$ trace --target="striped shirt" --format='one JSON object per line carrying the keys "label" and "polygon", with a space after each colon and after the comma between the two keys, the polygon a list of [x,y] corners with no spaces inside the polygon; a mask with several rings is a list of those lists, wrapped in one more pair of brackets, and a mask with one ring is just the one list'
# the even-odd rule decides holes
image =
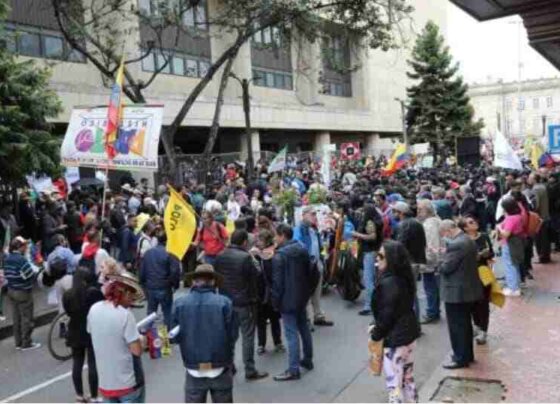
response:
{"label": "striped shirt", "polygon": [[31,290],[35,279],[35,272],[29,261],[19,252],[13,252],[7,256],[4,262],[4,275],[9,289],[18,290]]}

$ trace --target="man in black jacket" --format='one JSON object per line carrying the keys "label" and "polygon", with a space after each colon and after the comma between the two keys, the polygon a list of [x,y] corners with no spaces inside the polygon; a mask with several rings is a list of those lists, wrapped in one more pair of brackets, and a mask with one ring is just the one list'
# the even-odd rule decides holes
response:
{"label": "man in black jacket", "polygon": [[[296,380],[300,378],[300,366],[310,371],[314,367],[312,362],[313,354],[312,338],[307,319],[306,307],[315,288],[310,256],[306,249],[297,241],[293,240],[293,231],[291,227],[285,224],[280,224],[277,228],[277,234],[276,239],[278,247],[272,263],[272,269],[273,277],[271,295],[273,307],[281,313],[288,348],[289,364],[289,369],[273,379],[277,381],[283,381]],[[303,359],[300,363],[300,336],[302,341],[303,351]]]}
{"label": "man in black jacket", "polygon": [[[417,279],[420,273],[423,272],[427,263],[426,254],[426,248],[427,242],[424,228],[422,224],[414,218],[410,216],[411,212],[410,207],[405,202],[396,202],[392,208],[395,216],[399,218],[399,224],[397,228],[397,232],[396,239],[404,245],[409,254],[415,279]],[[419,305],[418,298],[416,295],[415,300],[415,311],[419,321]]]}
{"label": "man in black jacket", "polygon": [[216,259],[214,268],[218,274],[223,277],[223,283],[219,291],[233,301],[235,342],[238,338],[240,329],[242,336],[242,343],[243,359],[245,366],[245,376],[247,380],[255,380],[268,377],[268,373],[258,371],[255,366],[254,353],[255,341],[256,313],[258,301],[258,269],[252,257],[247,251],[248,239],[248,233],[244,230],[235,230],[231,236],[230,244]]}
{"label": "man in black jacket", "polygon": [[459,194],[461,198],[460,206],[459,211],[460,216],[465,217],[469,216],[475,218],[480,221],[480,217],[475,196],[473,194],[471,187],[467,185],[462,185],[459,190]]}

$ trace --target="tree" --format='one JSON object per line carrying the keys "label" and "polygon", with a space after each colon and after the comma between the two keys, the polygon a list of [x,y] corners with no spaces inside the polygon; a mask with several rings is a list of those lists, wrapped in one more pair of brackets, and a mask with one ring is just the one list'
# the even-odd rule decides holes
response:
{"label": "tree", "polygon": [[[172,158],[174,136],[200,94],[222,67],[230,65],[237,56],[241,47],[251,39],[255,33],[271,27],[277,27],[282,34],[292,35],[296,33],[313,42],[321,38],[326,25],[333,24],[344,34],[359,38],[360,45],[385,50],[396,46],[395,26],[413,10],[404,0],[218,0],[212,14],[193,27],[186,26],[184,22],[189,13],[197,12],[205,0],[142,0],[138,2],[130,0],[51,0],[57,22],[66,40],[92,64],[98,69],[106,82],[112,82],[120,60],[125,39],[140,27],[151,40],[143,44],[144,49],[141,55],[130,57],[126,60],[125,79],[125,92],[130,101],[137,103],[146,103],[146,91],[172,59],[174,50],[162,45],[172,39],[176,46],[187,38],[216,32],[229,39],[229,44],[215,56],[206,73],[185,97],[183,104],[173,121],[163,132],[162,141],[168,156]],[[164,64],[155,69],[147,81],[135,76],[132,66],[160,49],[168,49]],[[212,126],[219,124],[219,109],[223,100],[217,99],[216,104],[218,109]],[[200,24],[208,26],[209,30],[198,30]],[[227,86],[227,76],[221,83],[221,87]],[[209,141],[215,140],[215,127]],[[208,143],[206,150],[211,150],[213,145]],[[139,24],[134,24],[135,18],[139,18]]]}
{"label": "tree", "polygon": [[[49,88],[50,71],[46,68],[40,68],[32,61],[17,61],[14,55],[7,51],[5,46],[0,46],[0,177],[4,183],[16,184],[24,180],[25,176],[34,172],[38,174],[47,174],[53,176],[59,175],[60,140],[51,135],[52,126],[46,119],[56,117],[61,111],[61,106],[57,94]],[[0,22],[4,19],[7,13],[7,8],[5,0],[0,0]],[[0,37],[2,31],[0,26]]]}
{"label": "tree", "polygon": [[412,59],[408,62],[413,70],[406,75],[417,83],[407,89],[409,101],[406,119],[410,142],[427,142],[431,144],[435,161],[438,156],[444,156],[444,150],[455,150],[455,137],[464,136],[479,136],[484,125],[482,120],[474,121],[474,110],[470,104],[470,99],[467,93],[468,87],[458,73],[459,69],[458,63],[454,63],[449,49],[446,45],[437,25],[433,22],[429,21],[416,41],[412,54]]}

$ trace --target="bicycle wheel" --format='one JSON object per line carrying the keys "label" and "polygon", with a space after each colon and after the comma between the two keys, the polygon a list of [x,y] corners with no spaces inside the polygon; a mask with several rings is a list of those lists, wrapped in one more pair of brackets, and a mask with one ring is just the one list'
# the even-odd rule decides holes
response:
{"label": "bicycle wheel", "polygon": [[71,348],[66,345],[66,334],[68,331],[69,318],[66,313],[59,313],[50,325],[48,336],[48,347],[49,351],[54,358],[61,361],[66,361],[72,357],[72,353]]}

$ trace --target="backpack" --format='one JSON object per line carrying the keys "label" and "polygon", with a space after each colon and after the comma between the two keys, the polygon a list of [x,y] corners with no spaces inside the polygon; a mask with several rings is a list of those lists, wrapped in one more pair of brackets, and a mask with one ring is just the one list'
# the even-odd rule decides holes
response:
{"label": "backpack", "polygon": [[528,214],[527,228],[527,232],[530,237],[535,237],[539,232],[543,223],[542,219],[536,212],[530,211]]}

